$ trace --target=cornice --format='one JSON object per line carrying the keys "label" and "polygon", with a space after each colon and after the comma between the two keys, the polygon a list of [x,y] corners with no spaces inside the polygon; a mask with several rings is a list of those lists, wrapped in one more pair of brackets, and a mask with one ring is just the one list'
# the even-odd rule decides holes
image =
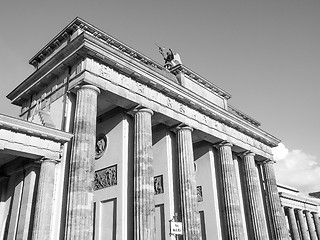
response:
{"label": "cornice", "polygon": [[257,127],[258,127],[262,124],[261,123],[251,117],[239,110],[229,104],[228,103],[228,108],[229,112],[230,112],[243,119],[249,122]]}
{"label": "cornice", "polygon": [[20,119],[0,114],[0,129],[4,129],[29,135],[46,139],[61,143],[63,143],[67,142],[72,138],[73,134],[61,131],[56,129],[50,128],[37,124]]}

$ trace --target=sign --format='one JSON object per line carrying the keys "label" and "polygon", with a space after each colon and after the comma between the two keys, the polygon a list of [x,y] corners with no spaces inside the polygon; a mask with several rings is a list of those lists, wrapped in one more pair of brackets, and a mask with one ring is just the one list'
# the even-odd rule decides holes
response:
{"label": "sign", "polygon": [[177,222],[171,221],[170,224],[170,233],[174,235],[183,235],[182,226],[182,222]]}

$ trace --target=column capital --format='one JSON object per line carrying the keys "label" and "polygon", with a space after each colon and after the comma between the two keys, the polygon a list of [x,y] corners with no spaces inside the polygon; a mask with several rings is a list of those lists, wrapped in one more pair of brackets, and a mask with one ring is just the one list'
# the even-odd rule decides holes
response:
{"label": "column capital", "polygon": [[132,116],[133,116],[138,113],[141,112],[146,112],[151,114],[152,115],[154,114],[153,110],[150,109],[141,105],[137,105],[139,106],[136,106],[128,110],[127,109],[127,113],[131,115]]}
{"label": "column capital", "polygon": [[250,156],[254,157],[255,155],[256,154],[249,150],[238,154],[238,156],[242,158],[246,157],[250,157]]}
{"label": "column capital", "polygon": [[43,162],[47,162],[45,163],[50,162],[51,162],[55,164],[61,163],[60,162],[60,160],[51,158],[44,157],[42,158],[38,161],[42,164]]}
{"label": "column capital", "polygon": [[181,123],[180,124],[172,128],[173,131],[176,132],[180,130],[190,130],[192,133],[193,129],[193,128],[185,124]]}
{"label": "column capital", "polygon": [[78,93],[79,90],[86,89],[90,89],[96,91],[98,95],[100,93],[100,89],[97,87],[93,85],[89,84],[84,84],[86,85],[79,85],[75,87],[75,89]]}
{"label": "column capital", "polygon": [[145,107],[139,107],[134,109],[133,110],[133,114],[135,114],[139,112],[143,112],[150,113],[152,116],[154,112],[150,109]]}
{"label": "column capital", "polygon": [[233,145],[231,142],[227,141],[222,141],[214,145],[215,148],[219,148],[224,146],[228,146],[232,147]]}
{"label": "column capital", "polygon": [[273,164],[277,162],[272,159],[266,159],[258,162],[260,165],[269,164]]}
{"label": "column capital", "polygon": [[283,208],[288,209],[293,209],[294,211],[295,208],[288,206],[283,206]]}

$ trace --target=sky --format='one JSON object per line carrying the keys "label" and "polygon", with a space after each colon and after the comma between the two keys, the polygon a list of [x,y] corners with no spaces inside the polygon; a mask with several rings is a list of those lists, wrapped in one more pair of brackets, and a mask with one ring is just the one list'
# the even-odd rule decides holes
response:
{"label": "sky", "polygon": [[78,16],[130,46],[160,63],[162,59],[155,44],[169,48],[180,55],[183,64],[231,94],[230,104],[239,109],[260,122],[263,129],[283,141],[274,151],[276,163],[275,167],[278,183],[293,187],[305,193],[320,190],[320,156],[319,147],[320,125],[319,93],[320,59],[320,0],[206,0],[133,0],[129,1],[119,0],[57,0],[53,1],[39,0],[2,0],[0,4],[0,84],[0,113],[17,116],[20,109],[10,104],[5,96],[35,70],[27,62],[73,19]]}

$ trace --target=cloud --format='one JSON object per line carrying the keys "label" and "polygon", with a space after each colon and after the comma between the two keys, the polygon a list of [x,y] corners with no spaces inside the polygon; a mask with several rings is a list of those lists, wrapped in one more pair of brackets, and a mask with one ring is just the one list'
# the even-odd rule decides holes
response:
{"label": "cloud", "polygon": [[278,184],[283,184],[297,189],[301,192],[307,193],[316,191],[320,191],[320,167],[319,160],[314,156],[304,152],[305,151],[297,149],[291,150],[287,149],[284,144],[280,143],[278,147],[274,148],[273,149],[274,158],[277,162],[274,166],[276,176]]}

